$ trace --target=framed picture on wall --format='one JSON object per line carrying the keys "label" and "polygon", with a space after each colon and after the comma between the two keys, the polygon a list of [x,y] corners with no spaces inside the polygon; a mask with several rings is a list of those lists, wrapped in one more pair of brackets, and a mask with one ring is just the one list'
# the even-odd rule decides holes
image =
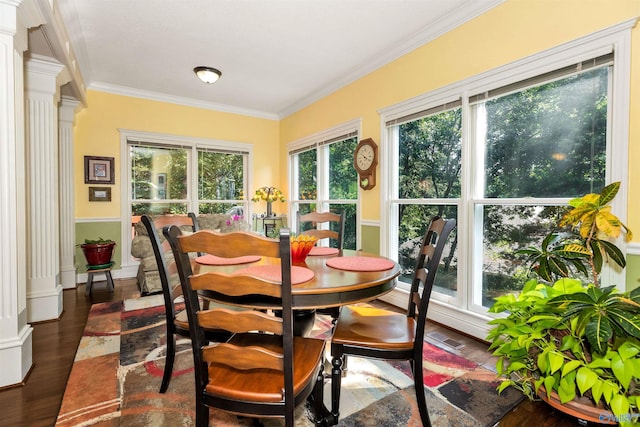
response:
{"label": "framed picture on wall", "polygon": [[111,187],[89,187],[89,201],[111,201]]}
{"label": "framed picture on wall", "polygon": [[84,156],[85,170],[85,184],[115,184],[114,175],[114,158],[112,157]]}

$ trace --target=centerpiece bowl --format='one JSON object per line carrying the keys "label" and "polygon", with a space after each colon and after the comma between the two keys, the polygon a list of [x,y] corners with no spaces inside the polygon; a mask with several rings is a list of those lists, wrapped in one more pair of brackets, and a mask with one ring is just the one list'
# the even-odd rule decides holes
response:
{"label": "centerpiece bowl", "polygon": [[306,258],[313,247],[317,241],[317,237],[310,236],[304,235],[299,235],[291,238],[291,251],[292,263],[297,264],[305,262]]}

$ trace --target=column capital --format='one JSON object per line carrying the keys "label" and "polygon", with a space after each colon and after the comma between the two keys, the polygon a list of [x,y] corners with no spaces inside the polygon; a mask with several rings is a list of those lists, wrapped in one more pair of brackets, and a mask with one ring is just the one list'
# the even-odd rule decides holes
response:
{"label": "column capital", "polygon": [[63,73],[65,66],[53,58],[35,54],[31,54],[25,58],[25,90],[28,92],[38,92],[50,95],[56,94],[61,86],[68,82],[68,73]]}
{"label": "column capital", "polygon": [[59,107],[59,121],[62,123],[70,123],[71,125],[75,124],[75,114],[83,108],[81,102],[74,98],[71,98],[66,96],[62,96],[61,101]]}

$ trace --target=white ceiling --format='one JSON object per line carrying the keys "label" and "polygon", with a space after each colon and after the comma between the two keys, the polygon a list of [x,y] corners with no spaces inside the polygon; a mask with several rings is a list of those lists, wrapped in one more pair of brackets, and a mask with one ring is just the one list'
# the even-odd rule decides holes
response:
{"label": "white ceiling", "polygon": [[[85,83],[88,88],[268,118],[284,117],[495,6],[500,0],[58,0],[58,5]],[[212,86],[197,80],[192,70],[201,64],[222,70],[222,78]]]}

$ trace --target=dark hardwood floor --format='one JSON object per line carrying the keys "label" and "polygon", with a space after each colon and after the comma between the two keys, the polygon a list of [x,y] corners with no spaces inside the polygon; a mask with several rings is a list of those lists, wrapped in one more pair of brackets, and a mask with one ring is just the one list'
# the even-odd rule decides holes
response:
{"label": "dark hardwood floor", "polygon": [[[105,289],[106,282],[97,282],[91,297],[85,297],[83,284],[74,290],[64,290],[64,310],[60,320],[35,324],[33,335],[33,357],[34,365],[24,385],[0,390],[0,426],[48,427],[54,425],[60,406],[66,383],[81,335],[92,303],[131,298],[139,296],[138,288],[134,279],[115,280],[115,291],[111,293]],[[577,420],[559,413],[542,402],[534,402],[524,401],[496,425],[500,427],[571,427],[580,425]],[[486,350],[487,346],[472,339],[436,325],[430,325],[430,330],[439,331],[465,345],[464,350],[466,356],[480,363],[491,363],[491,357]]]}

